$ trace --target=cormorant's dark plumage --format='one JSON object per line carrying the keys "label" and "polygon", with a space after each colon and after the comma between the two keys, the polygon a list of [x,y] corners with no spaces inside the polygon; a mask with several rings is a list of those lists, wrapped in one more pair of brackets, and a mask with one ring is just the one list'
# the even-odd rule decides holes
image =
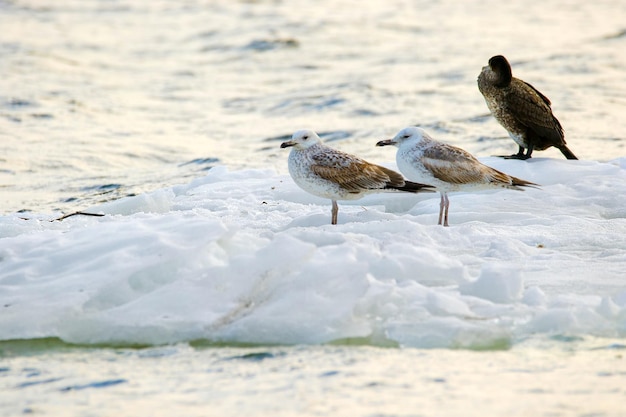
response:
{"label": "cormorant's dark plumage", "polygon": [[491,113],[506,130],[519,147],[519,152],[506,158],[525,159],[530,158],[533,150],[544,150],[552,146],[558,148],[567,159],[578,159],[568,148],[564,139],[563,128],[552,112],[550,100],[531,85],[512,76],[511,66],[504,56],[498,55],[491,58],[488,66],[484,66],[478,78],[478,87],[484,98]]}

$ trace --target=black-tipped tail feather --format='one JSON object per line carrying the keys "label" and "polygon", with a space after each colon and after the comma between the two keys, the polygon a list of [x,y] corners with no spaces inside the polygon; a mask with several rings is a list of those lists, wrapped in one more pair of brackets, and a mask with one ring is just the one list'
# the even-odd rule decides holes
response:
{"label": "black-tipped tail feather", "polygon": [[518,187],[521,187],[539,188],[542,186],[541,185],[515,177],[511,177],[512,181],[511,185],[516,189],[524,191],[523,190],[523,189]]}
{"label": "black-tipped tail feather", "polygon": [[436,192],[435,187],[428,185],[409,181],[405,181],[405,184],[402,186],[396,186],[388,185],[385,189],[391,189],[395,190],[415,193],[424,192]]}

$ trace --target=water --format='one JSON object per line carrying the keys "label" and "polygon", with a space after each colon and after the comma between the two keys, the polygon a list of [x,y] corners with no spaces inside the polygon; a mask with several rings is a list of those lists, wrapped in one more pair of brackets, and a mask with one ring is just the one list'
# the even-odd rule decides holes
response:
{"label": "water", "polygon": [[[1,2],[0,85],[0,183],[3,194],[0,211],[71,212],[95,203],[187,181],[222,163],[234,168],[270,166],[284,173],[286,156],[277,149],[281,138],[304,126],[312,128],[337,141],[341,148],[378,161],[387,160],[373,144],[407,125],[418,124],[435,130],[436,136],[480,155],[513,153],[516,147],[490,116],[476,85],[476,77],[491,55],[502,53],[511,60],[514,74],[532,83],[550,98],[573,151],[582,159],[607,160],[624,154],[626,59],[623,17],[626,7],[622,1],[572,2],[549,1],[530,6],[523,2],[471,1],[460,6],[453,2],[390,1],[386,2],[327,2],[223,1],[148,2],[128,1]],[[560,158],[558,151],[550,150],[543,154]]]}
{"label": "water", "polygon": [[[0,415],[148,415],[559,416],[624,416],[626,275],[624,205],[626,78],[626,4],[621,1],[570,2],[422,1],[139,1],[0,1],[0,230],[0,386],[3,393]],[[452,196],[450,230],[434,229],[438,201],[404,196],[393,200],[377,196],[340,207],[340,225],[329,230],[329,204],[302,193],[285,176],[287,154],[278,145],[300,127],[312,128],[334,146],[376,162],[392,162],[393,152],[373,145],[408,125],[421,124],[436,138],[460,146],[481,157],[515,152],[516,146],[489,114],[475,83],[481,68],[495,54],[506,55],[516,76],[530,82],[551,99],[571,150],[585,161],[573,166],[554,149],[534,154],[533,162],[489,161],[512,173],[544,185],[542,193]],[[108,216],[48,223],[60,214],[95,208]]]}
{"label": "water", "polygon": [[[0,369],[0,387],[13,398],[3,415],[111,415],[144,414],[156,416],[178,415],[317,416],[340,415],[371,416],[483,416],[487,415],[500,416],[616,416],[623,415],[624,377],[624,345],[595,341],[591,343],[548,341],[538,346],[522,346],[510,351],[481,352],[450,350],[381,349],[364,346],[226,347],[218,348],[200,345],[158,347],[138,350],[69,348],[53,340],[43,341],[26,356],[22,353],[5,361]],[[15,350],[22,352],[23,347],[3,344],[4,352]]]}

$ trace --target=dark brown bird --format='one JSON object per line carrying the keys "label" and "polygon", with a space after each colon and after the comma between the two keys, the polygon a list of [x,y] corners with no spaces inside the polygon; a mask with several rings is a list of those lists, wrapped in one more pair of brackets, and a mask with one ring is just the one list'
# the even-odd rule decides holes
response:
{"label": "dark brown bird", "polygon": [[519,146],[519,153],[504,158],[519,159],[530,159],[534,150],[544,150],[552,146],[558,148],[567,159],[578,159],[568,148],[564,139],[563,128],[552,112],[550,100],[531,85],[512,76],[511,66],[505,57],[501,55],[491,57],[488,66],[483,67],[478,79],[478,87],[484,98],[491,113],[496,119],[508,132],[510,136]]}

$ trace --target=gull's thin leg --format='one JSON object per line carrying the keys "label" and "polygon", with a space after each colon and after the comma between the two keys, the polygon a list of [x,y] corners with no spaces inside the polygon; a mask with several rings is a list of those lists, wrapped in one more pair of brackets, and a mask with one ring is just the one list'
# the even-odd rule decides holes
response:
{"label": "gull's thin leg", "polygon": [[332,216],[331,223],[332,225],[336,225],[337,223],[338,209],[338,205],[336,200],[332,200]]}
{"label": "gull's thin leg", "polygon": [[448,227],[449,226],[448,221],[449,202],[449,198],[448,198],[447,194],[443,194],[445,195],[445,206],[444,223],[444,227]]}
{"label": "gull's thin leg", "polygon": [[442,192],[439,194],[441,195],[440,204],[440,209],[439,216],[438,225],[442,225],[442,220],[445,203],[444,197],[444,193]]}

